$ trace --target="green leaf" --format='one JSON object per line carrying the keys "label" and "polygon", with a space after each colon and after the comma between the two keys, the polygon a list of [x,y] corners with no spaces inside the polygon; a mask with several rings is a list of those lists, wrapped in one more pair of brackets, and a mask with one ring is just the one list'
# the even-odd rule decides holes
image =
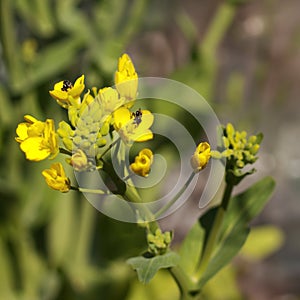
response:
{"label": "green leaf", "polygon": [[226,212],[225,217],[223,224],[223,229],[224,234],[228,233],[237,224],[241,225],[246,225],[255,217],[260,213],[271,196],[275,187],[275,181],[270,177],[265,177],[253,185],[248,189],[242,193],[237,195],[231,199],[228,208]]}
{"label": "green leaf", "polygon": [[[222,226],[220,232],[220,237],[216,245],[210,261],[205,272],[201,278],[198,288],[202,288],[206,282],[227,264],[231,261],[234,256],[238,253],[245,242],[249,233],[248,224],[256,215],[260,213],[266,203],[269,199],[273,191],[275,184],[273,178],[266,177],[255,184],[244,192],[234,197],[230,200],[229,205],[225,213]],[[192,228],[186,237],[180,249],[181,258],[179,264],[182,269],[190,276],[194,275],[195,269],[201,256],[201,252],[205,245],[217,213],[218,206],[206,212]]]}
{"label": "green leaf", "polygon": [[211,259],[206,270],[199,283],[198,288],[202,288],[203,285],[219,271],[231,261],[233,257],[237,254],[245,242],[249,233],[250,229],[245,227],[236,226],[221,242],[217,247],[215,254]]}
{"label": "green leaf", "polygon": [[129,264],[133,267],[133,269],[137,271],[139,281],[145,284],[149,282],[152,279],[159,269],[168,268],[176,266],[178,262],[179,258],[179,256],[174,252],[168,252],[168,253],[150,258],[147,258],[143,256],[135,257],[128,259],[127,262]]}
{"label": "green leaf", "polygon": [[245,242],[250,231],[247,224],[257,215],[259,214],[269,199],[275,186],[274,180],[270,177],[266,177],[258,182],[242,193],[232,198],[227,209],[221,231],[222,232],[221,237],[208,266],[200,281],[199,288],[200,288],[212,277],[228,263],[230,262],[233,257],[237,254]]}
{"label": "green leaf", "polygon": [[197,222],[191,229],[188,233],[183,242],[180,248],[179,255],[180,253],[180,257],[179,266],[188,274],[192,274],[195,270],[198,260],[201,254],[202,249],[202,245],[204,237],[204,230],[201,226],[199,222]]}

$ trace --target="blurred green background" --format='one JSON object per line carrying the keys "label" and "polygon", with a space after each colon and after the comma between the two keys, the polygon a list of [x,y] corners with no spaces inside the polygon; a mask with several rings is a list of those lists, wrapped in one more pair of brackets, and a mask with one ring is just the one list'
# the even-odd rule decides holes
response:
{"label": "blurred green background", "polygon": [[[300,131],[299,79],[300,75],[300,2],[296,0],[233,0],[229,1],[205,0],[123,0],[0,0],[0,187],[0,300],[59,299],[177,299],[178,291],[171,278],[164,271],[158,274],[151,285],[146,287],[137,282],[135,274],[123,261],[131,256],[139,254],[145,247],[143,232],[134,225],[123,223],[107,218],[97,211],[82,197],[74,193],[60,194],[47,188],[40,171],[49,166],[49,161],[38,163],[27,162],[14,139],[16,127],[26,113],[41,119],[54,118],[57,122],[66,116],[48,93],[54,83],[63,79],[74,80],[82,74],[86,74],[86,87],[111,85],[118,58],[125,51],[130,54],[140,76],[152,76],[167,77],[186,83],[204,96],[214,109],[222,123],[230,122],[252,133],[262,131],[265,136],[257,166],[258,172],[246,181],[243,189],[259,178],[271,173],[277,181],[277,189],[271,201],[254,225],[273,224],[285,233],[285,243],[279,248],[279,236],[274,244],[265,242],[268,237],[278,234],[267,230],[259,235],[259,241],[274,247],[254,260],[245,255],[238,258],[221,282],[236,289],[233,294],[217,293],[207,289],[208,299],[299,299],[300,251],[299,233]],[[180,241],[201,212],[195,196],[178,211],[161,222],[165,229],[175,229],[176,242]],[[226,290],[219,281],[213,291]],[[261,248],[255,238],[251,248]],[[233,284],[223,280],[233,278]]]}

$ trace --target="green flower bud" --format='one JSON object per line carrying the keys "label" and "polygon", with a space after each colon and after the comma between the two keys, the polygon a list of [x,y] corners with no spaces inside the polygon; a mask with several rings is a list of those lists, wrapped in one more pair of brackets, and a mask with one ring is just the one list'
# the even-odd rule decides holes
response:
{"label": "green flower bud", "polygon": [[245,165],[243,161],[241,160],[237,160],[236,164],[238,168],[243,168]]}
{"label": "green flower bud", "polygon": [[227,148],[229,148],[230,144],[228,138],[223,136],[222,138],[224,147]]}
{"label": "green flower bud", "polygon": [[71,128],[71,127],[67,122],[63,121],[62,120],[59,124],[59,128],[57,130],[58,135],[62,138],[71,137],[69,136],[74,136],[74,132]]}
{"label": "green flower bud", "polygon": [[100,131],[103,136],[107,135],[109,132],[110,126],[108,122],[104,122],[104,123],[101,128]]}
{"label": "green flower bud", "polygon": [[76,127],[77,126],[77,122],[78,118],[77,111],[76,107],[72,106],[70,106],[68,110],[68,117],[73,127]]}
{"label": "green flower bud", "polygon": [[66,137],[62,139],[63,143],[67,150],[72,151],[73,147],[73,141],[70,139]]}
{"label": "green flower bud", "polygon": [[78,146],[79,145],[81,144],[82,140],[81,136],[77,135],[73,138],[73,143]]}
{"label": "green flower bud", "polygon": [[104,147],[105,146],[107,142],[105,138],[101,138],[97,140],[97,145],[100,147]]}
{"label": "green flower bud", "polygon": [[260,146],[259,144],[255,144],[252,148],[251,146],[250,153],[254,155],[257,154],[258,150],[259,150]]}

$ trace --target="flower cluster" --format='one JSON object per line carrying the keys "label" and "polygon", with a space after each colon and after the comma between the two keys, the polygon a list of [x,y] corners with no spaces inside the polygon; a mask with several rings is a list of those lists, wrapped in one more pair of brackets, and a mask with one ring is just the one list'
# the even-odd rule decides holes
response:
{"label": "flower cluster", "polygon": [[226,158],[226,164],[227,176],[234,176],[229,180],[235,180],[236,184],[243,178],[247,175],[253,173],[255,169],[250,170],[252,171],[243,172],[243,168],[248,164],[252,164],[258,159],[257,154],[260,147],[260,144],[264,136],[260,133],[256,135],[248,136],[246,131],[237,131],[230,122],[223,129],[222,144],[220,148],[223,150],[219,151],[211,151],[211,156],[216,159]]}
{"label": "flower cluster", "polygon": [[236,130],[230,122],[223,129],[224,136],[222,138],[223,145],[222,146],[226,149],[221,152],[214,151],[212,154],[215,158],[221,157],[226,157],[229,163],[229,167],[233,165],[237,168],[241,169],[248,164],[253,164],[257,159],[257,153],[260,147],[261,142],[263,137],[262,134],[254,135],[247,137],[247,132],[245,131],[240,132]]}
{"label": "flower cluster", "polygon": [[20,143],[20,148],[25,154],[28,160],[36,161],[40,161],[45,159],[51,155],[51,158],[54,158],[58,153],[58,140],[57,135],[55,131],[54,121],[52,119],[48,119],[44,122],[40,121],[29,115],[24,115],[25,122],[19,124],[16,130],[18,137],[16,137],[16,141]]}
{"label": "flower cluster", "polygon": [[[102,168],[104,156],[115,144],[117,136],[126,145],[130,145],[134,142],[143,142],[153,138],[153,134],[150,129],[154,120],[152,113],[145,109],[131,110],[135,103],[138,87],[138,77],[131,59],[126,53],[119,58],[118,66],[115,75],[115,88],[111,87],[98,88],[94,87],[83,94],[85,88],[84,75],[76,79],[74,83],[67,80],[63,80],[55,84],[53,89],[49,93],[61,107],[67,110],[68,116],[68,122],[61,120],[56,131],[53,119],[47,119],[44,123],[29,115],[24,116],[25,122],[19,124],[16,131],[17,135],[16,141],[20,143],[20,148],[25,153],[27,160],[38,161],[48,158],[53,158],[60,152],[70,156],[65,160],[77,171],[91,171]],[[43,175],[51,188],[64,192],[69,190],[70,184],[61,165],[53,164],[50,169],[43,171]],[[132,172],[144,177],[149,174],[152,161],[152,152],[148,149],[138,156],[130,168]],[[63,146],[59,148],[59,137]]]}
{"label": "flower cluster", "polygon": [[148,250],[151,254],[156,255],[160,255],[164,254],[167,250],[172,240],[172,232],[170,232],[168,231],[163,233],[160,229],[157,229],[154,234],[152,233],[148,233],[147,237],[148,245]]}

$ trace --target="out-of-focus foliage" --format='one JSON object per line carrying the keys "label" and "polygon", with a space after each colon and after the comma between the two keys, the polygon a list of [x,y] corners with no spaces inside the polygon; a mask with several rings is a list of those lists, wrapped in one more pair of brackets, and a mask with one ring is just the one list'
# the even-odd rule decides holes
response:
{"label": "out-of-focus foliage", "polygon": [[[54,101],[47,94],[53,83],[63,79],[73,80],[82,74],[89,74],[87,86],[111,84],[116,59],[126,48],[134,36],[141,32],[143,21],[146,15],[151,1],[147,0],[122,1],[118,0],[81,1],[73,0],[0,0],[0,157],[1,161],[0,176],[0,299],[12,300],[105,299],[175,299],[178,295],[173,279],[163,271],[158,273],[148,287],[144,287],[136,281],[135,274],[125,262],[126,258],[142,252],[145,248],[143,230],[138,230],[134,224],[127,224],[112,220],[100,214],[83,198],[76,196],[72,193],[60,194],[50,190],[43,181],[41,171],[49,166],[48,162],[28,165],[14,140],[16,126],[28,112],[42,119],[50,115],[59,120],[63,118]],[[199,91],[209,99],[211,95],[217,67],[215,56],[217,47],[235,14],[235,7],[228,4],[220,4],[201,45],[197,45],[195,29],[186,14],[178,14],[177,24],[187,38],[191,46],[190,61],[172,75],[172,78],[186,83]],[[240,78],[232,78],[233,83],[228,93],[236,93],[237,85],[233,82],[240,82]]]}
{"label": "out-of-focus foliage", "polygon": [[[284,239],[283,236],[283,232],[276,227],[272,226],[260,226],[252,228],[252,229],[247,240],[240,253],[240,257],[244,260],[248,261],[254,260],[258,261],[263,259],[274,253],[282,247]],[[227,300],[241,299],[242,297],[238,287],[236,279],[238,272],[242,272],[243,265],[239,266],[238,262],[228,265],[209,281],[205,287],[203,293],[205,298],[213,300],[223,299]]]}
{"label": "out-of-focus foliage", "polygon": [[134,274],[125,263],[125,259],[143,250],[144,245],[143,230],[133,229],[134,225],[126,224],[110,220],[99,213],[83,198],[76,197],[73,193],[59,194],[52,191],[44,184],[41,171],[50,166],[46,161],[29,167],[14,140],[16,124],[29,112],[40,118],[48,117],[55,109],[55,118],[62,118],[62,114],[48,93],[55,81],[68,78],[72,80],[84,73],[89,74],[89,87],[94,84],[111,83],[116,59],[139,28],[148,1],[94,1],[14,0],[0,0],[1,55],[0,62],[0,154],[1,162],[0,187],[0,298],[9,300],[20,299],[98,299],[105,295],[106,299],[124,299],[131,280]]}

